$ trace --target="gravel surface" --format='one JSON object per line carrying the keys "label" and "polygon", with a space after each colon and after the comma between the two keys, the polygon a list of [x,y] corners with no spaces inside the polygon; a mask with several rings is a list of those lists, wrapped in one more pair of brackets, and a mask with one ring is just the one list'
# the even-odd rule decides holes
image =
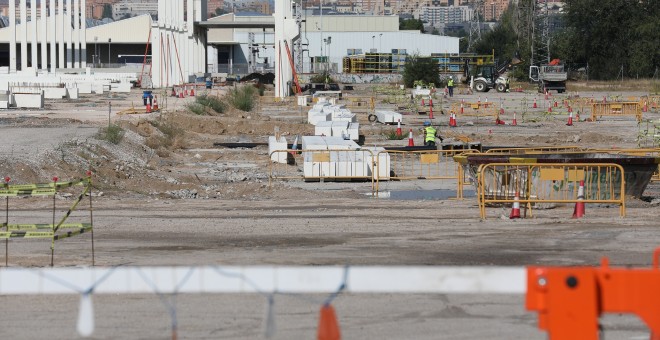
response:
{"label": "gravel surface", "polygon": [[[481,221],[476,199],[393,199],[395,192],[450,188],[445,182],[421,180],[379,183],[385,194],[378,198],[371,196],[371,183],[336,183],[268,182],[268,148],[239,149],[213,148],[214,141],[264,142],[277,125],[285,136],[311,133],[294,109],[280,109],[281,104],[263,104],[251,114],[230,110],[216,116],[197,116],[175,111],[194,99],[169,99],[167,113],[146,115],[111,115],[111,120],[125,128],[124,139],[117,145],[95,138],[99,130],[107,124],[107,97],[90,97],[80,104],[61,100],[38,112],[9,111],[0,115],[0,176],[11,176],[14,183],[44,182],[54,175],[73,179],[91,168],[94,172],[95,259],[98,266],[139,265],[436,265],[465,266],[598,265],[603,255],[610,258],[611,265],[649,267],[653,250],[658,244],[657,218],[660,207],[660,184],[650,184],[642,199],[627,200],[627,218],[618,218],[618,208],[588,205],[585,219],[573,220],[570,205],[534,211],[534,219],[508,220],[509,208],[488,208],[489,219]],[[523,295],[344,294],[334,301],[344,339],[546,339],[546,334],[537,329],[537,315],[525,311]],[[631,120],[611,120],[565,126],[566,114],[544,115],[541,108],[517,117],[519,126],[496,126],[489,120],[460,121],[454,130],[486,145],[525,146],[576,144],[591,147],[637,147],[638,124]],[[263,295],[238,295],[181,295],[176,298],[179,337],[193,339],[263,339],[267,300]],[[75,296],[1,296],[3,325],[0,329],[0,339],[74,339],[79,298]],[[94,295],[96,328],[93,339],[171,339],[169,312],[157,295],[113,296]],[[275,296],[276,339],[314,339],[322,296]],[[9,202],[9,223],[48,223],[52,217],[52,198],[12,198]],[[11,240],[9,266],[42,267],[51,263],[48,240]],[[89,234],[56,242],[55,261],[56,267],[88,266],[92,260]],[[648,330],[636,317],[613,314],[601,319],[607,340],[648,338]],[[368,144],[405,146],[407,140],[388,140],[382,135],[394,127],[366,122],[366,114],[359,117]],[[513,110],[539,95],[529,92],[502,95],[506,112],[501,118],[510,123]],[[117,112],[141,101],[138,91],[122,97],[110,98]],[[64,213],[74,198],[60,195],[55,201],[57,215]],[[405,124],[417,129],[425,116],[405,116]],[[451,101],[477,101],[478,95],[458,95]],[[441,133],[448,130],[444,115],[436,115]],[[83,209],[70,217],[78,222],[87,218]],[[603,92],[579,93],[583,97],[602,98]],[[167,140],[166,128],[183,131]],[[500,94],[489,94],[489,101],[499,101]],[[609,93],[625,97],[640,93]]]}

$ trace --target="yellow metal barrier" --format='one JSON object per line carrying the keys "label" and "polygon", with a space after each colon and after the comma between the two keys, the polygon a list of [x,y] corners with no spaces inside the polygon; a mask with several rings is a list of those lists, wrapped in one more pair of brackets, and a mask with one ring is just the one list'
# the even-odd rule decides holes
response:
{"label": "yellow metal barrier", "polygon": [[548,164],[531,163],[525,164],[495,163],[480,165],[478,177],[478,187],[477,192],[481,218],[486,219],[486,204],[514,204],[516,193],[519,193],[519,203],[531,210],[532,204],[545,203],[574,203],[578,201],[578,190],[580,181],[584,180],[584,199],[580,202],[589,203],[603,203],[618,204],[620,208],[620,216],[625,217],[625,190],[624,169],[618,164],[588,164],[584,163]]}
{"label": "yellow metal barrier", "polygon": [[[456,182],[457,199],[463,199],[463,187],[466,185],[465,176],[462,166],[454,161],[453,157],[460,154],[467,153],[475,153],[479,151],[469,150],[445,150],[411,151],[382,151],[378,153],[376,158],[379,163],[379,167],[383,166],[384,154],[389,158],[389,180],[416,180],[420,179],[429,180],[447,180]],[[375,191],[378,192],[381,179],[382,176],[376,176],[376,187]]]}
{"label": "yellow metal barrier", "polygon": [[373,192],[374,186],[374,179],[379,173],[378,162],[374,160],[374,155],[372,151],[363,149],[353,150],[277,150],[270,153],[269,176],[269,188],[274,180],[294,180],[317,181],[331,180],[338,181],[363,180],[370,181]]}
{"label": "yellow metal barrier", "polygon": [[461,110],[461,103],[452,103],[450,110],[458,116],[468,117],[469,116],[480,118],[481,117],[492,117],[493,119],[497,118],[498,114],[498,110],[492,105],[485,105],[482,103],[481,105],[472,103],[467,106],[463,103],[463,110]]}
{"label": "yellow metal barrier", "polygon": [[348,97],[344,96],[345,106],[350,109],[360,109],[360,108],[372,110],[372,112],[375,108],[375,97]]}
{"label": "yellow metal barrier", "polygon": [[617,117],[626,116],[634,116],[637,121],[641,121],[642,117],[642,111],[639,102],[609,102],[605,103],[592,103],[591,106],[592,110],[591,115],[591,121],[596,121],[597,117],[608,116],[613,116]]}
{"label": "yellow metal barrier", "polygon": [[518,148],[495,148],[487,150],[485,153],[513,154],[525,154],[548,153],[552,153],[570,151],[579,151],[584,149],[578,146],[548,146],[546,147],[532,147],[526,148],[522,147]]}
{"label": "yellow metal barrier", "polygon": [[[9,178],[5,179],[4,183],[0,183],[0,197],[5,197],[5,222],[0,224],[0,239],[5,239],[5,264],[7,267],[9,254],[8,240],[19,238],[31,239],[46,238],[51,240],[51,265],[53,267],[55,242],[67,238],[89,232],[91,236],[92,264],[94,266],[94,248],[92,204],[92,181],[90,172],[87,177],[72,181],[60,181],[56,178],[51,183],[25,184],[9,184]],[[52,223],[31,223],[9,224],[9,197],[37,197],[49,196],[53,198],[52,215]],[[75,200],[65,214],[57,222],[56,217],[56,194],[76,186],[83,186],[82,191],[78,193]],[[65,223],[70,217],[87,194],[89,198],[89,222],[81,223]]]}

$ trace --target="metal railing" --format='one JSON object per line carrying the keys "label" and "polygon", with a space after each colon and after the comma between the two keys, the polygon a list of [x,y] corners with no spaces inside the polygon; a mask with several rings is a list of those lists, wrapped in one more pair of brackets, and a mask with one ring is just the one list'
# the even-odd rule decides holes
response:
{"label": "metal railing", "polygon": [[480,104],[470,103],[466,106],[464,103],[461,108],[461,103],[452,103],[450,110],[458,116],[470,116],[479,118],[482,117],[488,117],[497,118],[498,114],[498,111],[492,103],[485,104],[483,103]]}
{"label": "metal railing", "polygon": [[581,147],[577,146],[558,146],[536,147],[532,147],[524,148],[526,147],[514,148],[493,148],[486,151],[484,153],[503,154],[531,154],[551,152],[578,151],[585,150]]}
{"label": "metal railing", "polygon": [[[461,165],[454,161],[453,157],[459,154],[477,152],[476,150],[426,150],[424,151],[381,151],[376,156],[380,168],[384,159],[383,155],[387,155],[389,166],[386,168],[391,169],[387,178],[389,180],[444,180],[456,183],[456,199],[463,199],[463,187],[470,182],[466,180],[466,176]],[[376,187],[375,191],[379,192],[381,176],[376,177]]]}
{"label": "metal railing", "polygon": [[544,164],[534,163],[526,164],[492,163],[479,166],[478,185],[477,193],[481,219],[486,219],[486,206],[494,204],[514,204],[516,195],[522,207],[523,203],[531,212],[532,204],[543,203],[578,203],[578,190],[580,181],[584,181],[584,199],[580,202],[591,203],[619,204],[620,210],[620,216],[625,217],[625,183],[624,170],[620,165],[603,163],[599,164],[576,163],[556,164]]}
{"label": "metal railing", "polygon": [[630,116],[634,116],[637,121],[641,121],[642,117],[642,108],[639,102],[608,102],[604,103],[591,103],[591,121],[596,121],[598,117],[608,116],[619,117]]}
{"label": "metal railing", "polygon": [[371,182],[372,192],[373,194],[375,180],[384,174],[379,171],[381,164],[374,160],[374,153],[369,150],[276,150],[270,153],[269,176],[269,188],[274,180],[289,180],[322,181],[328,180],[341,181],[361,180]]}

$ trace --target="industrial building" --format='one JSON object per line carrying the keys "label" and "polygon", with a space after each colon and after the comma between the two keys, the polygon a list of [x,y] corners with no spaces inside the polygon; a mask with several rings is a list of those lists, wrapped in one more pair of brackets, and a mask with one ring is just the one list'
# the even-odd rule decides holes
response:
{"label": "industrial building", "polygon": [[[424,34],[418,31],[400,31],[398,16],[377,16],[333,15],[331,16],[307,16],[301,30],[303,49],[303,73],[318,70],[321,64],[335,72],[342,72],[342,59],[349,54],[375,52],[390,53],[394,50],[405,50],[409,54],[430,55],[434,53],[459,53],[459,38]],[[244,15],[231,13],[208,19],[212,23],[225,23],[229,28],[218,28],[210,29],[208,34],[209,56],[209,68],[217,67],[214,71],[232,73],[245,73],[272,70],[275,62],[274,33],[274,17],[256,14]],[[281,58],[288,58],[286,54]]]}

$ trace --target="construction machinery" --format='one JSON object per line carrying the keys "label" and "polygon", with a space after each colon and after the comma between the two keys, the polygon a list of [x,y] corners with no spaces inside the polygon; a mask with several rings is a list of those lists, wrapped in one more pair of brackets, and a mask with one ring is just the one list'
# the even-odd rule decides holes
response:
{"label": "construction machinery", "polygon": [[565,71],[564,66],[559,59],[554,59],[549,63],[538,66],[531,65],[529,71],[529,77],[531,81],[537,83],[539,92],[544,93],[551,90],[557,90],[558,93],[562,93],[566,91],[567,72]]}
{"label": "construction machinery", "polygon": [[507,78],[505,75],[510,68],[522,62],[522,60],[516,55],[515,57],[499,65],[494,62],[490,64],[472,66],[466,62],[464,69],[466,79],[470,79],[470,88],[471,88],[479,92],[487,92],[492,89],[496,89],[497,92],[506,92],[508,88],[508,83]]}

